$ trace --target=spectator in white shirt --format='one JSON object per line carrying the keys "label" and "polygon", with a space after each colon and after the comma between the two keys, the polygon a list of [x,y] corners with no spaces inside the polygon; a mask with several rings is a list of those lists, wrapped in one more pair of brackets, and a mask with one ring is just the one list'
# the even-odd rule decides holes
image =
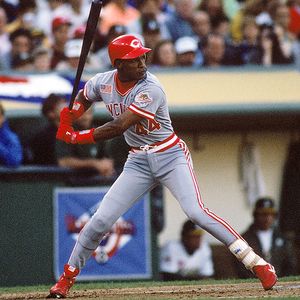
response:
{"label": "spectator in white shirt", "polygon": [[187,220],[183,225],[181,232],[181,239],[177,241],[171,241],[162,247],[160,254],[160,272],[162,280],[193,280],[211,277],[214,275],[214,270],[212,256],[212,252],[210,247],[204,236],[205,232],[191,221]]}

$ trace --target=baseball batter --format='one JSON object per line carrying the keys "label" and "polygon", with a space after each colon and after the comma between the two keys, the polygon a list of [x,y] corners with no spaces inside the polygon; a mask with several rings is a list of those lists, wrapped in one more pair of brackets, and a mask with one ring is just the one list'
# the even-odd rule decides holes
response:
{"label": "baseball batter", "polygon": [[[54,298],[66,297],[80,271],[105,235],[116,221],[123,214],[144,194],[160,183],[167,187],[180,204],[183,210],[192,221],[207,231],[223,243],[228,246],[230,251],[249,269],[259,278],[264,289],[269,290],[275,285],[277,278],[274,268],[255,253],[241,236],[226,222],[204,206],[193,169],[191,157],[187,145],[173,131],[164,90],[156,77],[147,71],[146,64],[146,55],[151,49],[144,47],[139,39],[133,35],[123,35],[113,40],[109,45],[108,50],[111,62],[115,70],[97,74],[87,82],[83,90],[78,93],[72,110],[65,108],[61,111],[60,124],[57,134],[57,138],[68,143],[76,143],[80,144],[93,143],[124,134],[126,141],[131,147],[123,172],[111,187],[100,204],[98,209],[82,230],[68,262],[64,267],[64,272],[56,284],[51,288],[49,297]],[[79,117],[95,102],[103,101],[114,120],[99,127],[77,132],[72,129],[72,122]]]}

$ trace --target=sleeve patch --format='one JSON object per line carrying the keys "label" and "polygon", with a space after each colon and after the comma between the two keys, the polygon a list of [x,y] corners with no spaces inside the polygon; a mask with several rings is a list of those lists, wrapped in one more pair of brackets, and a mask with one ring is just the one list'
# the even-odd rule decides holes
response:
{"label": "sleeve patch", "polygon": [[138,96],[135,97],[135,101],[134,102],[140,107],[145,107],[154,100],[150,97],[149,93],[145,92],[142,92],[136,95]]}

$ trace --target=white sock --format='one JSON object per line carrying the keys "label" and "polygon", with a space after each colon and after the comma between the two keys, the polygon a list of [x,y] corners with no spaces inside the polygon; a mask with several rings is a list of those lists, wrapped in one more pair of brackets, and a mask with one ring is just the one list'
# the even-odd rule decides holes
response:
{"label": "white sock", "polygon": [[250,246],[244,241],[240,239],[237,239],[236,241],[232,243],[229,247],[229,249],[237,258],[240,261],[244,264],[246,268],[252,270],[253,267],[259,265],[266,265],[267,263],[266,261],[256,254]]}

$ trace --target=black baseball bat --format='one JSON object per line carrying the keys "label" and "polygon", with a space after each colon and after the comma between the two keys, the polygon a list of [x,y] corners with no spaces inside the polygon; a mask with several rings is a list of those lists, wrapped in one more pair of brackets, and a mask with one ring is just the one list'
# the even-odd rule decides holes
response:
{"label": "black baseball bat", "polygon": [[93,0],[90,9],[89,14],[86,25],[86,29],[84,34],[82,47],[81,49],[79,61],[76,73],[75,82],[74,80],[73,88],[69,105],[69,109],[71,110],[73,106],[74,101],[78,91],[78,88],[81,77],[91,45],[92,42],[94,38],[99,17],[102,7],[102,1],[98,0]]}

